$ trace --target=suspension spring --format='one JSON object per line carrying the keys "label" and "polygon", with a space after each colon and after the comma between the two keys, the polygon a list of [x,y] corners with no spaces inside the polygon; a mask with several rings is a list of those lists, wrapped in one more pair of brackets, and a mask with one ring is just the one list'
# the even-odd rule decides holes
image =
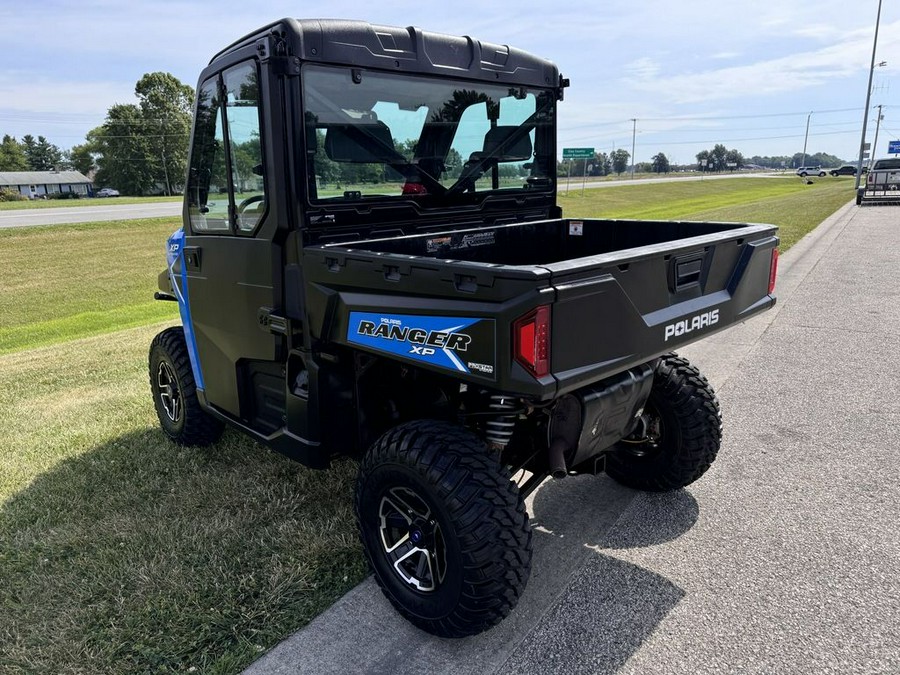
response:
{"label": "suspension spring", "polygon": [[514,399],[508,396],[498,395],[491,395],[490,399],[489,408],[495,417],[485,423],[487,440],[497,449],[502,449],[506,447],[513,434],[516,421],[516,407]]}

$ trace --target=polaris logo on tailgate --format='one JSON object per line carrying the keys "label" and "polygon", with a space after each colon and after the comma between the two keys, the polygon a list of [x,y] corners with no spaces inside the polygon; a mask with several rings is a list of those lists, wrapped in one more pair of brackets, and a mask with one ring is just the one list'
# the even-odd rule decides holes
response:
{"label": "polaris logo on tailgate", "polygon": [[679,337],[699,329],[715,325],[719,320],[719,310],[715,309],[668,325],[665,328],[665,342],[671,337]]}

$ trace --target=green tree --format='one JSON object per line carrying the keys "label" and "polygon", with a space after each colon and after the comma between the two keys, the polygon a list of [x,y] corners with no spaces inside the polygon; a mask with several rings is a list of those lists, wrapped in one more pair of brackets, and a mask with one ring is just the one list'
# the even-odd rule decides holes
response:
{"label": "green tree", "polygon": [[135,89],[138,104],[116,104],[109,109],[104,124],[88,133],[87,145],[95,156],[98,169],[96,183],[115,187],[125,193],[138,195],[157,190],[160,186],[168,194],[182,189],[185,175],[190,132],[193,89],[170,74],[158,72],[146,74],[137,82]]}
{"label": "green tree", "polygon": [[668,159],[662,151],[653,156],[652,159],[652,170],[656,173],[668,173],[670,169],[670,164]]}
{"label": "green tree", "polygon": [[605,152],[594,153],[593,168],[590,175],[597,176],[605,176],[610,174],[612,170],[612,166],[610,158]]}
{"label": "green tree", "polygon": [[144,194],[155,186],[153,160],[156,155],[152,140],[145,132],[145,125],[140,108],[133,104],[115,104],[109,109],[104,124],[88,133],[87,140],[89,145],[96,149],[98,170],[94,181],[96,185],[114,187],[126,194],[139,195]]}
{"label": "green tree", "polygon": [[87,176],[95,167],[95,160],[91,148],[87,143],[73,146],[67,153],[64,153],[64,161],[72,169],[81,173]]}
{"label": "green tree", "polygon": [[611,153],[611,159],[613,171],[618,175],[620,175],[627,170],[630,157],[630,153],[623,149],[617,149]]}
{"label": "green tree", "polygon": [[699,171],[712,171],[712,166],[710,160],[710,153],[708,150],[704,150],[696,154],[697,163]]}
{"label": "green tree", "polygon": [[9,135],[4,135],[0,144],[0,171],[25,171],[29,168],[27,159],[24,151],[24,147],[13,137]]}
{"label": "green tree", "polygon": [[725,159],[727,168],[731,170],[742,168],[745,162],[743,155],[737,149],[731,149],[726,154]]}
{"label": "green tree", "polygon": [[51,171],[61,163],[62,157],[62,153],[56,145],[52,144],[43,136],[38,136],[37,141],[30,134],[23,137],[23,141],[24,153],[30,170],[35,171]]}
{"label": "green tree", "polygon": [[726,162],[727,148],[722,144],[716,144],[710,152],[710,159],[713,166],[713,170],[718,171],[723,171],[726,167]]}
{"label": "green tree", "polygon": [[186,169],[194,90],[169,73],[155,72],[144,75],[136,84],[135,91],[145,125],[145,133],[154,138],[154,149],[157,156],[152,158],[155,182],[165,186],[166,195],[182,188]]}

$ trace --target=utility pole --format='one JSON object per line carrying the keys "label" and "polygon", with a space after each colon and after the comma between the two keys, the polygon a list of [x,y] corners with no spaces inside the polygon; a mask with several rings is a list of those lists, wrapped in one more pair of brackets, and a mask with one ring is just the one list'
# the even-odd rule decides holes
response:
{"label": "utility pole", "polygon": [[812,111],[809,112],[807,119],[806,130],[803,149],[803,155],[802,160],[800,166],[802,167],[806,165],[807,144],[809,131],[810,121]]}
{"label": "utility pole", "polygon": [[633,126],[632,148],[631,161],[631,179],[634,180],[635,166],[635,148],[636,126],[636,118],[632,118]]}
{"label": "utility pole", "polygon": [[880,123],[883,118],[882,111],[882,104],[878,104],[880,105],[874,106],[878,108],[878,115],[876,119],[876,130],[874,140],[870,150],[869,167],[871,168],[872,163],[874,159],[874,155],[877,150],[877,141],[880,127]]}
{"label": "utility pole", "polygon": [[878,34],[882,4],[882,0],[879,0],[875,28],[871,60],[870,71],[868,80],[866,100],[864,110],[863,122],[856,175],[855,180],[855,189],[859,188],[861,176],[868,115],[870,106],[871,90],[875,63]]}

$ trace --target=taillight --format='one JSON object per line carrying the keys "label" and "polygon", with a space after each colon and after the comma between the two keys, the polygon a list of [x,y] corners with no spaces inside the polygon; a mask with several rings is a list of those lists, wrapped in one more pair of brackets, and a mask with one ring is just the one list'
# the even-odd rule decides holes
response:
{"label": "taillight", "polygon": [[516,320],[513,325],[514,356],[516,361],[537,378],[543,377],[549,374],[550,332],[550,305],[542,305]]}
{"label": "taillight", "polygon": [[772,254],[770,268],[770,274],[768,292],[770,294],[774,293],[776,282],[777,270],[779,253],[777,248],[772,250]]}

